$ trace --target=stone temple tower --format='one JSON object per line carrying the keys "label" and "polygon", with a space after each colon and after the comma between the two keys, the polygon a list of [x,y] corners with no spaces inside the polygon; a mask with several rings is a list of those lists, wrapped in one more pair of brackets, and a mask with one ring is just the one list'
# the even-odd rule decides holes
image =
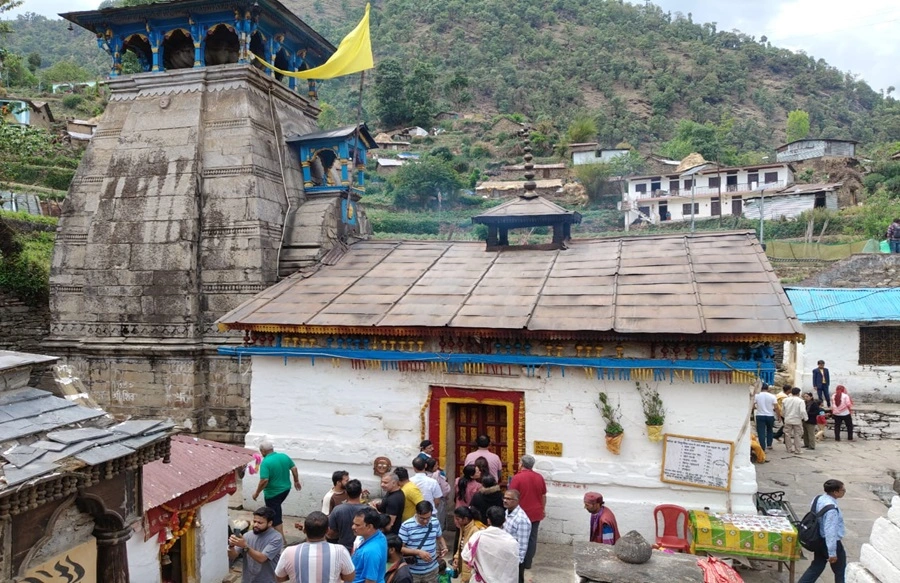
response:
{"label": "stone temple tower", "polygon": [[[166,3],[65,14],[66,19],[97,34],[98,45],[112,56],[109,103],[69,190],[59,226],[51,273],[52,330],[45,349],[65,358],[92,396],[113,414],[169,418],[216,439],[240,440],[248,425],[249,365],[216,356],[216,346],[242,339],[219,334],[214,320],[286,275],[315,263],[347,238],[366,234],[368,226],[357,207],[367,146],[374,145],[364,126],[337,133],[318,132],[315,83],[280,76],[258,62],[254,54],[283,71],[298,71],[323,64],[336,49],[276,0],[253,0],[228,4],[196,0],[178,0]],[[300,148],[304,136],[318,137],[318,149]],[[123,62],[144,72],[122,76]],[[314,183],[310,168],[318,171],[323,180]]]}

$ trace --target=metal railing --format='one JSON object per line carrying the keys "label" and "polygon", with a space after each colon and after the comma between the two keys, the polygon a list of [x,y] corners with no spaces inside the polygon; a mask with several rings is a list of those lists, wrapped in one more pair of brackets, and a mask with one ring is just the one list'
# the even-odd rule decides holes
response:
{"label": "metal railing", "polygon": [[[694,187],[693,190],[689,189],[679,190],[654,190],[648,193],[637,193],[636,199],[657,198],[673,197],[690,198],[693,191],[693,196],[700,196],[717,195],[720,193],[746,193],[757,192],[764,188],[768,192],[775,189],[784,188],[788,184],[783,180],[760,184],[756,182],[725,185],[718,187]],[[629,194],[634,199],[633,195]]]}

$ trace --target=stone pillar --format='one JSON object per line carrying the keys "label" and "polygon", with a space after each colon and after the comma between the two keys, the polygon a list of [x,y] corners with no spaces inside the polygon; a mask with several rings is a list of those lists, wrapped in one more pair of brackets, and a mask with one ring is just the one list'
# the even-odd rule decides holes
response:
{"label": "stone pillar", "polygon": [[132,527],[127,527],[120,529],[109,529],[98,525],[93,533],[96,538],[97,546],[97,580],[106,583],[130,583],[129,574],[126,541],[132,536]]}

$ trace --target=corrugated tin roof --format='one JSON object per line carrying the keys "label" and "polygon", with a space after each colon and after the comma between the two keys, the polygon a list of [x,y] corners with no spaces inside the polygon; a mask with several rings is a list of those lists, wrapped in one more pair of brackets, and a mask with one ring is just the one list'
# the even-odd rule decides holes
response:
{"label": "corrugated tin roof", "polygon": [[254,450],[207,440],[185,435],[178,435],[171,438],[171,463],[165,464],[160,459],[144,466],[143,475],[143,508],[144,512],[176,498],[183,494],[217,480],[251,461]]}
{"label": "corrugated tin roof", "polygon": [[829,322],[857,322],[900,321],[900,288],[786,288],[785,292],[793,305],[799,319],[802,323]]}
{"label": "corrugated tin roof", "polygon": [[781,190],[776,194],[803,194],[816,193],[826,191],[832,191],[842,186],[843,182],[837,182],[833,183],[824,183],[802,184],[795,184]]}
{"label": "corrugated tin roof", "polygon": [[801,335],[796,317],[768,260],[752,232],[719,232],[643,237],[573,240],[565,250],[486,251],[483,242],[365,241],[355,243],[336,265],[322,267],[312,276],[295,275],[262,292],[218,320],[224,326],[237,329],[271,326],[482,328],[530,331],[753,335],[796,337]]}

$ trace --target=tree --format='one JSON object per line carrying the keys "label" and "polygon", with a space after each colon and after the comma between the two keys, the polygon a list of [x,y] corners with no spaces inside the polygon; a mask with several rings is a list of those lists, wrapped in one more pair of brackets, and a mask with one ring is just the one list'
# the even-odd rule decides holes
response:
{"label": "tree", "polygon": [[93,77],[89,72],[71,60],[63,60],[55,63],[42,72],[41,77],[44,82],[50,84],[67,82],[76,83],[91,80]]}
{"label": "tree", "polygon": [[27,60],[27,64],[28,68],[33,75],[41,65],[42,61],[40,53],[33,52],[28,55]]}
{"label": "tree", "polygon": [[404,93],[405,78],[403,68],[396,59],[388,58],[379,62],[375,71],[375,89],[376,103],[375,112],[383,125],[389,128],[398,126],[407,122],[411,116]]}
{"label": "tree", "polygon": [[[0,14],[4,13],[17,7],[22,4],[22,0],[0,0]],[[0,21],[0,33],[8,33],[12,30],[8,21]]]}
{"label": "tree", "polygon": [[342,124],[339,113],[335,107],[327,103],[323,102],[320,105],[320,113],[317,119],[317,122],[320,129],[324,130],[333,129],[341,126]]}
{"label": "tree", "polygon": [[434,97],[435,91],[436,75],[434,67],[426,63],[418,63],[405,81],[405,95],[411,122],[415,125],[429,127],[433,120],[436,107]]}
{"label": "tree", "polygon": [[458,110],[463,106],[471,102],[473,97],[469,89],[469,78],[463,73],[456,71],[453,75],[444,85],[444,89],[446,96],[453,108]]}
{"label": "tree", "polygon": [[582,115],[574,119],[566,131],[566,141],[569,143],[582,143],[592,141],[596,139],[598,133],[598,129],[595,121],[590,117]]}
{"label": "tree", "polygon": [[462,182],[450,163],[439,157],[429,156],[419,161],[406,164],[398,169],[389,179],[389,192],[393,193],[395,206],[406,209],[436,206],[439,199],[444,203],[451,203],[456,200],[459,190],[462,186]]}
{"label": "tree", "polygon": [[787,120],[786,135],[787,142],[791,142],[805,138],[808,136],[810,129],[810,120],[808,112],[801,110],[794,110],[789,112]]}

